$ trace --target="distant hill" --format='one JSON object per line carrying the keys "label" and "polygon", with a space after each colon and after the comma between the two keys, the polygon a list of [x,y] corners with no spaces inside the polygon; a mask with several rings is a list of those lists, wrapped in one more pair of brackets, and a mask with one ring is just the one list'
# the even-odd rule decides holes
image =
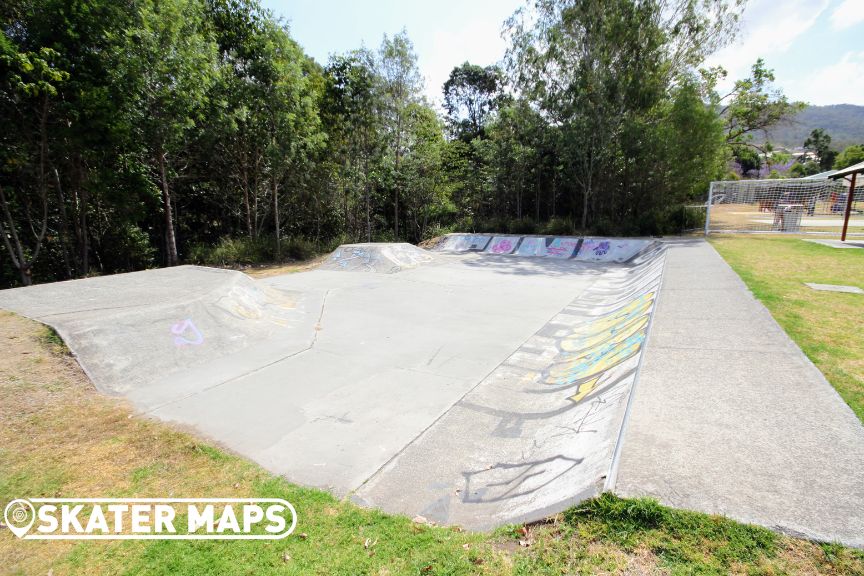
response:
{"label": "distant hill", "polygon": [[832,147],[839,151],[852,144],[864,144],[864,106],[842,104],[823,106],[809,106],[791,120],[777,126],[769,131],[770,141],[776,146],[781,146],[791,148],[800,147],[813,129],[820,128],[824,129],[832,138]]}

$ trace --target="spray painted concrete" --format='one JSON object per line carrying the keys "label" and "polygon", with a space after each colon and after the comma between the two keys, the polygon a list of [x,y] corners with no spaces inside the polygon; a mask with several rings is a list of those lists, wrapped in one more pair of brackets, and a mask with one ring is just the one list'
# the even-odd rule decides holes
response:
{"label": "spray painted concrete", "polygon": [[487,252],[495,254],[511,254],[515,249],[519,241],[519,237],[497,236],[492,238],[489,244],[485,250]]}
{"label": "spray painted concrete", "polygon": [[[645,253],[627,266],[601,265],[554,258],[526,258],[482,253],[492,238],[473,235],[455,241],[470,248],[463,253],[429,252],[399,245],[360,245],[341,247],[322,269],[254,281],[237,272],[183,267],[46,285],[0,292],[1,307],[41,320],[57,328],[101,390],[126,396],[142,413],[187,425],[297,483],[325,488],[387,510],[418,514],[475,528],[542,516],[599,490],[609,472],[659,276],[660,251]],[[430,477],[414,486],[419,469],[412,462],[421,462]]]}
{"label": "spray painted concrete", "polygon": [[355,494],[355,501],[395,512],[420,514],[437,522],[484,529],[509,522],[537,520],[602,491],[610,472],[625,410],[637,373],[662,270],[662,254],[653,253],[631,267],[607,271],[522,344],[475,387],[363,485]]}
{"label": "spray painted concrete", "polygon": [[320,269],[331,270],[345,270],[375,272],[394,273],[432,262],[434,258],[432,254],[427,251],[407,243],[390,243],[386,244],[364,243],[343,245],[336,249],[322,265]]}
{"label": "spray painted concrete", "polygon": [[239,272],[191,266],[171,268],[93,278],[0,291],[0,307],[35,319],[54,327],[63,338],[99,391],[112,394],[137,394],[162,384],[173,389],[181,378],[200,365],[223,365],[226,374],[232,374],[232,360],[236,355],[249,357],[249,362],[262,362],[308,346],[308,333],[314,323],[309,317],[307,306],[317,309],[317,303],[310,295],[288,290],[279,290],[258,282]]}
{"label": "spray painted concrete", "polygon": [[461,234],[449,234],[434,249],[438,251],[459,252],[481,249],[480,245],[485,245],[485,252],[496,254],[510,254],[526,257],[542,257],[566,259],[572,258],[580,261],[625,263],[633,259],[636,255],[652,246],[655,241],[635,238],[583,238],[564,236],[529,236],[509,235],[495,236],[490,240],[485,236]]}

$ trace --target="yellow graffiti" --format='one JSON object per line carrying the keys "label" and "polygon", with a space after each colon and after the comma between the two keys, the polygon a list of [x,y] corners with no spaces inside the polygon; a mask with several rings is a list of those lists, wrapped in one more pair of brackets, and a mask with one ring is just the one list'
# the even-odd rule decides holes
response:
{"label": "yellow graffiti", "polygon": [[593,333],[611,329],[622,322],[637,316],[645,315],[650,311],[654,298],[654,292],[648,292],[635,299],[630,303],[613,312],[574,328],[572,333],[579,334]]}
{"label": "yellow graffiti", "polygon": [[580,401],[584,398],[591,392],[595,389],[599,380],[599,376],[594,378],[580,384],[577,390],[577,393],[568,398],[575,403]]}
{"label": "yellow graffiti", "polygon": [[576,334],[568,335],[560,344],[561,349],[568,352],[576,352],[595,347],[600,344],[613,337],[628,337],[637,331],[645,327],[648,322],[648,316],[640,316],[625,321],[622,325],[618,326],[602,331],[586,335]]}
{"label": "yellow graffiti", "polygon": [[571,385],[579,382],[577,393],[569,398],[572,402],[579,402],[596,389],[599,381],[603,373],[637,354],[646,337],[649,314],[655,298],[654,292],[647,292],[621,308],[594,320],[575,327],[559,344],[561,351],[567,354],[566,359],[555,364],[545,374],[545,383],[553,385]]}
{"label": "yellow graffiti", "polygon": [[633,356],[639,350],[646,334],[644,328],[629,337],[622,339],[615,338],[595,349],[559,363],[549,370],[546,382],[550,384],[570,384],[581,379],[600,374]]}

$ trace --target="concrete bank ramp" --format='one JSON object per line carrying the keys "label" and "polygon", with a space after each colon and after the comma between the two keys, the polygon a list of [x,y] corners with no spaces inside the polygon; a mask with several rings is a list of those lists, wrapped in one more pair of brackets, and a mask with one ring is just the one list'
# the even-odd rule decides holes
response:
{"label": "concrete bank ramp", "polygon": [[355,501],[394,512],[421,515],[436,522],[483,529],[506,523],[538,520],[603,491],[613,468],[626,408],[632,392],[661,279],[664,260],[663,248],[656,247],[633,260],[633,265],[607,271],[517,349],[454,406],[363,485],[355,494]]}
{"label": "concrete bank ramp", "polygon": [[55,327],[100,392],[115,394],[141,390],[161,380],[196,367],[220,361],[252,346],[278,338],[289,348],[305,303],[302,294],[260,284],[240,272],[192,266],[153,270],[55,283],[0,291],[0,307]]}
{"label": "concrete bank ramp", "polygon": [[559,236],[531,236],[505,235],[493,236],[455,233],[445,236],[433,250],[443,252],[458,252],[481,251],[492,254],[569,259],[591,262],[603,262],[626,263],[656,244],[655,240],[640,238],[602,238]]}
{"label": "concrete bank ramp", "polygon": [[363,271],[367,272],[393,273],[430,263],[434,260],[434,256],[426,250],[408,243],[361,243],[340,245],[319,268],[326,270]]}
{"label": "concrete bank ramp", "polygon": [[[296,483],[322,488],[384,510],[477,529],[542,518],[603,490],[614,469],[614,457],[649,326],[665,256],[662,247],[649,243],[631,245],[641,251],[626,263],[578,261],[585,239],[554,238],[543,246],[572,254],[528,257],[483,252],[494,239],[474,236],[457,242],[476,247],[469,253],[429,253],[406,245],[341,246],[321,269],[254,280],[236,272],[187,266],[0,291],[0,306],[56,327],[100,390],[124,396],[142,413],[191,428]],[[598,258],[614,257],[613,244],[599,246]]]}

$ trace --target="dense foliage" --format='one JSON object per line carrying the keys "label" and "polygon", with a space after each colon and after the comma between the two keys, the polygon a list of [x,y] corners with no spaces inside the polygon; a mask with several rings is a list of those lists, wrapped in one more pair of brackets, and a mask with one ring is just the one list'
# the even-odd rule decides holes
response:
{"label": "dense foliage", "polygon": [[418,240],[451,230],[645,235],[675,232],[696,224],[686,206],[702,200],[709,181],[723,174],[731,149],[749,147],[752,134],[782,117],[792,106],[769,89],[770,73],[758,61],[751,79],[739,81],[730,95],[719,95],[714,88],[723,70],[699,71],[704,58],[735,36],[741,0],[537,0],[507,21],[510,47],[503,66],[460,65],[443,87],[444,112],[440,114],[426,101],[413,45],[405,32],[384,38],[379,50],[357,49],[320,64],[307,56],[280,22],[253,0],[7,0],[0,8],[0,235],[0,286],[45,281],[187,262],[231,263],[302,256],[342,241]]}

